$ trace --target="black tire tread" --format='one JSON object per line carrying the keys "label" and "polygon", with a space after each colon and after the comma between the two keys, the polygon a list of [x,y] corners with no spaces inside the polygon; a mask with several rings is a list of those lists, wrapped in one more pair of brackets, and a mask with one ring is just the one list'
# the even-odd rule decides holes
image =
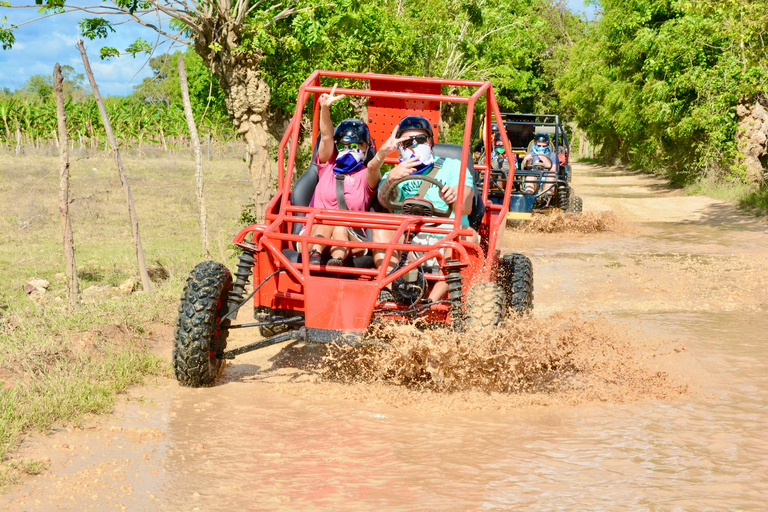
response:
{"label": "black tire tread", "polygon": [[497,278],[497,282],[505,292],[506,301],[505,306],[507,310],[513,313],[522,314],[529,313],[533,308],[533,271],[531,262],[529,258],[522,254],[516,253],[513,253],[502,256],[499,262],[499,266]]}
{"label": "black tire tread", "polygon": [[569,196],[569,202],[567,210],[568,213],[581,213],[583,208],[583,202],[581,197],[575,195]]}
{"label": "black tire tread", "polygon": [[[222,361],[209,354],[225,350],[228,329],[217,329],[217,317],[223,316],[227,310],[227,297],[232,288],[232,278],[228,269],[222,264],[212,261],[207,261],[197,265],[191,272],[188,278],[180,301],[173,353],[173,364],[175,376],[181,385],[191,387],[199,387],[212,385],[218,375]],[[229,326],[229,320],[224,320],[222,327]]]}

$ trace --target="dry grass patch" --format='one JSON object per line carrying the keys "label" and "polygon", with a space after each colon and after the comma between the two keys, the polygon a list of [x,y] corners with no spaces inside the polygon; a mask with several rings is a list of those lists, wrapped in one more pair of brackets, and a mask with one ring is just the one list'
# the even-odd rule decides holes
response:
{"label": "dry grass patch", "polygon": [[[9,462],[7,458],[26,431],[46,431],[57,423],[78,423],[89,415],[110,411],[118,394],[151,376],[170,374],[167,362],[156,355],[157,345],[149,331],[159,325],[173,325],[184,279],[195,264],[202,260],[195,194],[194,163],[191,157],[171,154],[155,158],[129,154],[123,158],[134,199],[147,263],[162,269],[163,277],[154,281],[151,295],[116,288],[125,280],[138,278],[136,258],[124,195],[113,160],[98,155],[72,160],[70,188],[72,222],[80,289],[108,290],[88,297],[79,313],[67,310],[61,228],[58,210],[58,156],[39,155],[0,155],[0,265],[0,426],[0,487],[33,466]],[[235,256],[230,246],[243,205],[251,201],[251,186],[246,165],[238,158],[203,163],[213,258],[232,266]],[[45,292],[27,298],[24,287],[33,278],[45,279],[51,284]]]}

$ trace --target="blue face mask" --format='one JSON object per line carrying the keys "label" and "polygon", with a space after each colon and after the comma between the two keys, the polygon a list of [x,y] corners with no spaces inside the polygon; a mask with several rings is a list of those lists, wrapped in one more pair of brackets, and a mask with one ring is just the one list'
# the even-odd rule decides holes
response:
{"label": "blue face mask", "polygon": [[363,152],[359,150],[346,149],[339,152],[336,159],[336,163],[333,168],[334,174],[350,174],[359,171],[363,165]]}
{"label": "blue face mask", "polygon": [[543,146],[534,145],[533,148],[533,153],[535,154],[539,154],[548,155],[550,152],[549,146]]}

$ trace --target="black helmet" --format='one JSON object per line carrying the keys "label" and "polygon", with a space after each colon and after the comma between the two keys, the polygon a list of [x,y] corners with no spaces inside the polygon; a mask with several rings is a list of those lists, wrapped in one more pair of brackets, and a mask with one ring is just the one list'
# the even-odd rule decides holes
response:
{"label": "black helmet", "polygon": [[409,130],[422,130],[426,131],[429,137],[432,138],[433,134],[430,123],[425,117],[414,115],[403,117],[399,123],[396,137],[400,137],[402,132]]}
{"label": "black helmet", "polygon": [[492,132],[498,132],[498,126],[496,122],[494,120],[491,125]]}
{"label": "black helmet", "polygon": [[540,133],[535,135],[534,141],[537,142],[542,142],[549,143],[550,141],[549,135],[544,133]]}
{"label": "black helmet", "polygon": [[365,143],[370,145],[370,135],[369,130],[366,124],[358,119],[345,119],[335,129],[333,138],[336,143],[340,142],[345,143]]}

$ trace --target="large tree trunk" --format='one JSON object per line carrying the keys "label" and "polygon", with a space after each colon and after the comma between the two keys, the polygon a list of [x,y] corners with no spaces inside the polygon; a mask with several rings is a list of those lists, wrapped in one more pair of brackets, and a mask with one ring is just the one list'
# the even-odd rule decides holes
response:
{"label": "large tree trunk", "polygon": [[765,181],[765,169],[762,163],[768,155],[768,112],[758,99],[744,99],[737,107],[737,113],[739,121],[736,137],[739,149],[736,165],[741,167],[748,181],[754,185]]}
{"label": "large tree trunk", "polygon": [[249,169],[252,182],[256,217],[259,221],[263,220],[266,207],[273,193],[273,184],[269,152],[270,138],[266,123],[266,115],[270,100],[270,89],[259,68],[262,56],[258,50],[243,51],[237,50],[238,36],[242,29],[232,21],[219,16],[203,21],[195,40],[195,49],[218,79],[224,93],[226,106],[236,128],[246,144],[246,148],[249,156]]}

